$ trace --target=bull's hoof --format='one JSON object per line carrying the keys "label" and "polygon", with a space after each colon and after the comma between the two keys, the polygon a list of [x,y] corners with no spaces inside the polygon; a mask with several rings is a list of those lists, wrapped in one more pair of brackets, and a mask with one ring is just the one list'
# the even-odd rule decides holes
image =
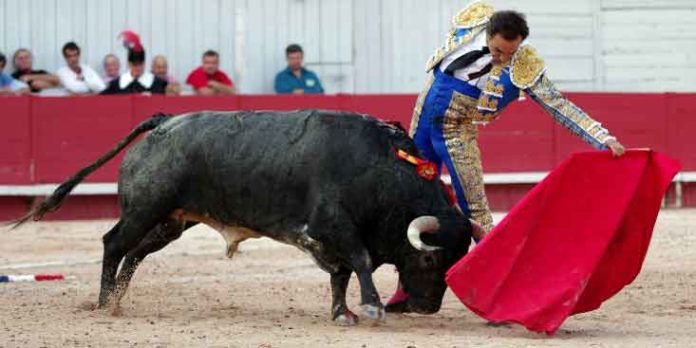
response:
{"label": "bull's hoof", "polygon": [[110,309],[110,315],[113,317],[120,317],[122,313],[121,308],[121,307],[117,305],[113,305]]}
{"label": "bull's hoof", "polygon": [[89,301],[86,301],[77,306],[79,309],[87,311],[93,311],[99,308],[97,303]]}
{"label": "bull's hoof", "polygon": [[385,310],[382,306],[378,306],[366,304],[367,305],[361,305],[363,315],[373,320],[378,322],[382,322],[386,320],[386,314]]}
{"label": "bull's hoof", "polygon": [[353,313],[350,311],[346,311],[346,312],[337,316],[334,320],[335,323],[340,326],[355,326],[357,325],[359,321],[358,316]]}

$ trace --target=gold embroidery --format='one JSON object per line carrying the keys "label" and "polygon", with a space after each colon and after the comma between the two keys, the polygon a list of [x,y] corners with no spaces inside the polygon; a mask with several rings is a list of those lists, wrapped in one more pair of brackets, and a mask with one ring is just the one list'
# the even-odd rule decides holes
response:
{"label": "gold embroidery", "polygon": [[489,73],[489,77],[494,79],[497,80],[499,79],[502,73],[502,71],[503,67],[500,65],[493,65],[490,72]]}
{"label": "gold embroidery", "polygon": [[478,107],[484,110],[489,111],[497,111],[498,101],[498,100],[490,98],[488,95],[482,94],[478,102]]}
{"label": "gold embroidery", "polygon": [[532,46],[528,45],[522,45],[512,57],[510,72],[510,77],[513,84],[520,89],[525,89],[533,86],[545,70],[545,65],[543,60]]}
{"label": "gold embroidery", "polygon": [[486,84],[485,87],[485,92],[491,93],[499,97],[503,96],[504,90],[504,85],[500,84],[496,84],[493,79],[489,79]]}
{"label": "gold embroidery", "polygon": [[454,91],[448,110],[451,113],[449,118],[452,123],[455,119],[460,124],[487,124],[497,119],[498,115],[497,113],[482,114],[477,108],[477,100],[469,96]]}
{"label": "gold embroidery", "polygon": [[[483,226],[488,232],[491,228],[493,220],[485,192],[480,152],[477,141],[478,127],[470,122],[465,122],[455,110],[454,105],[446,111],[443,123],[443,135],[448,153],[455,168],[456,173],[450,173],[453,181],[457,181],[463,192],[473,219]],[[476,100],[470,98],[468,109],[475,111]],[[455,104],[453,99],[451,104]]]}
{"label": "gold embroidery", "polygon": [[434,81],[434,74],[429,74],[426,84],[419,96],[416,102],[410,125],[409,134],[412,138],[414,136],[417,129],[420,117],[425,100],[431,88]]}
{"label": "gold embroidery", "polygon": [[495,11],[494,7],[487,3],[478,1],[472,3],[460,11],[453,17],[452,24],[456,27],[471,28],[488,22],[488,21]]}
{"label": "gold embroidery", "polygon": [[499,98],[502,97],[505,88],[503,84],[497,84],[496,81],[500,80],[500,76],[502,73],[502,68],[499,64],[492,67],[492,68],[489,74],[488,80],[485,85],[477,104],[480,109],[487,111],[498,112],[498,99],[494,99],[489,95],[492,95]]}
{"label": "gold embroidery", "polygon": [[[601,126],[601,124],[593,119],[567,99],[559,92],[555,88],[550,80],[546,76],[542,76],[540,80],[532,88],[532,92],[547,106],[555,110],[572,123],[578,126],[601,145],[611,136],[607,130]],[[560,121],[566,127],[570,128],[570,125]]]}

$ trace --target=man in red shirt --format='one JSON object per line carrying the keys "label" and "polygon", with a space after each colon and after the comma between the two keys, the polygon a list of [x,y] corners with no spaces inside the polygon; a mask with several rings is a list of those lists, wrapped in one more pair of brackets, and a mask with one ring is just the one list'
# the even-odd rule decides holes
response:
{"label": "man in red shirt", "polygon": [[187,84],[191,85],[198,95],[226,95],[235,93],[235,87],[232,81],[223,71],[219,70],[219,55],[216,51],[208,50],[203,54],[202,61],[202,65],[190,73],[186,81]]}

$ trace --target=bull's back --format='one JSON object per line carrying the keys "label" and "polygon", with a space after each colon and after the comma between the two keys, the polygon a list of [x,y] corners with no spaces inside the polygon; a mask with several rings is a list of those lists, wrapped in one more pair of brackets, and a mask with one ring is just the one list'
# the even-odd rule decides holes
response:
{"label": "bull's back", "polygon": [[293,112],[202,112],[174,117],[153,131],[140,143],[130,151],[122,167],[121,185],[131,185],[156,176],[158,181],[165,183],[175,192],[181,206],[190,210],[217,215],[221,220],[236,221],[251,221],[263,225],[287,223],[287,219],[306,220],[307,209],[323,195],[341,194],[332,190],[350,190],[353,180],[368,173],[378,163],[383,162],[389,151],[388,141],[380,132],[377,120],[358,115],[308,110]]}

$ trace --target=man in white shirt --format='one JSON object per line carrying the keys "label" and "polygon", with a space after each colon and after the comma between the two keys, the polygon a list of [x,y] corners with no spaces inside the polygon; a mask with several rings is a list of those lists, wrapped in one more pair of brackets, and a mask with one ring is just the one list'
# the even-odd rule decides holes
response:
{"label": "man in white shirt", "polygon": [[106,88],[105,84],[96,72],[90,67],[86,65],[80,64],[80,48],[75,42],[68,42],[63,47],[62,52],[68,66],[61,67],[57,72],[57,74],[63,87],[71,94],[95,94],[100,92]]}

